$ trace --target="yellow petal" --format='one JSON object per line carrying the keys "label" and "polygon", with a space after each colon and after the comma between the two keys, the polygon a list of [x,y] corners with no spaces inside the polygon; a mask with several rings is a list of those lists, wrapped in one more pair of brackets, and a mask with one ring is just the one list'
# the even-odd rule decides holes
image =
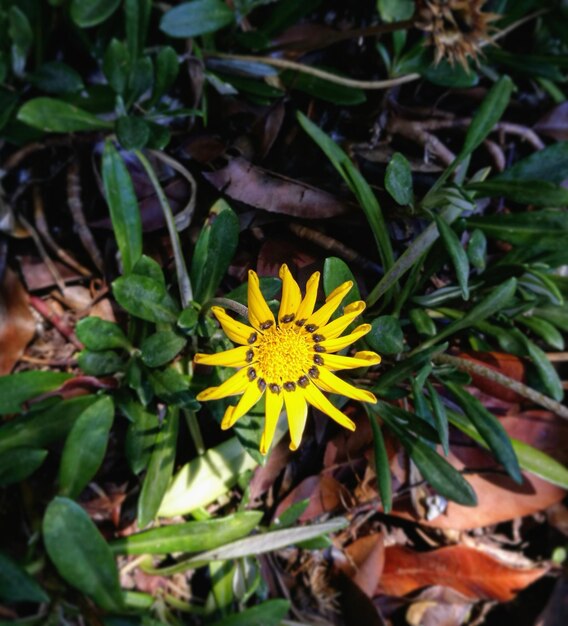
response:
{"label": "yellow petal", "polygon": [[328,370],[324,367],[319,367],[319,375],[317,379],[313,379],[314,384],[323,390],[332,393],[340,394],[353,399],[374,404],[377,400],[373,393],[367,390],[358,388],[343,380]]}
{"label": "yellow petal", "polygon": [[259,281],[257,273],[249,269],[248,292],[248,314],[249,322],[258,330],[265,330],[275,323],[274,316],[267,304],[260,290]]}
{"label": "yellow petal", "polygon": [[310,384],[303,390],[306,400],[313,406],[330,417],[342,426],[352,431],[355,431],[355,423],[351,420],[332,404],[321,392],[315,385]]}
{"label": "yellow petal", "polygon": [[260,450],[261,454],[266,455],[272,443],[274,436],[279,416],[282,409],[283,401],[282,392],[276,394],[269,390],[268,389],[265,398],[266,400],[265,425],[260,444]]}
{"label": "yellow petal", "polygon": [[361,351],[356,353],[353,357],[342,356],[333,354],[323,354],[324,368],[333,371],[337,370],[352,369],[360,367],[367,367],[381,363],[381,357],[376,353],[369,351]]}
{"label": "yellow petal", "polygon": [[[279,275],[283,282],[282,289],[282,297],[278,317],[279,324],[283,327],[287,327],[296,317],[296,313],[301,302],[301,292],[299,286],[292,276],[286,264],[283,264],[280,269]],[[287,318],[293,318],[288,322],[282,321]]]}
{"label": "yellow petal", "polygon": [[327,339],[332,339],[337,337],[346,329],[349,324],[365,310],[365,302],[361,301],[356,301],[345,307],[343,315],[318,330],[318,334],[323,335]]}
{"label": "yellow petal", "polygon": [[353,281],[347,281],[332,291],[332,292],[326,299],[325,304],[307,319],[306,326],[313,325],[319,328],[325,325],[336,310],[345,296],[353,286]]}
{"label": "yellow petal", "polygon": [[233,426],[235,422],[248,412],[260,399],[263,393],[263,391],[254,383],[248,386],[236,406],[229,406],[226,410],[225,414],[221,423],[221,428],[225,430]]}
{"label": "yellow petal", "polygon": [[296,314],[296,318],[299,320],[304,320],[311,316],[316,302],[319,284],[320,272],[314,272],[306,284],[306,292]]}
{"label": "yellow petal", "polygon": [[211,309],[217,319],[220,323],[225,333],[233,342],[244,345],[251,345],[255,341],[250,341],[257,336],[255,329],[235,320],[228,315],[223,308],[214,306]]}
{"label": "yellow petal", "polygon": [[320,345],[325,348],[328,353],[336,352],[350,345],[368,333],[371,329],[371,324],[364,324],[357,327],[351,334],[333,339],[321,341]]}
{"label": "yellow petal", "polygon": [[297,387],[292,391],[283,391],[291,440],[290,447],[291,450],[296,450],[300,445],[306,422],[307,414],[307,404],[302,389]]}
{"label": "yellow petal", "polygon": [[249,381],[247,372],[247,368],[240,369],[232,376],[221,384],[220,386],[208,388],[198,394],[197,399],[200,401],[206,401],[219,399],[234,395],[241,393],[246,389],[248,385],[254,384]]}
{"label": "yellow petal", "polygon": [[251,348],[246,346],[241,346],[236,348],[213,354],[209,354],[197,353],[194,357],[194,363],[199,364],[215,366],[238,367],[244,367],[253,361],[247,360],[247,354]]}

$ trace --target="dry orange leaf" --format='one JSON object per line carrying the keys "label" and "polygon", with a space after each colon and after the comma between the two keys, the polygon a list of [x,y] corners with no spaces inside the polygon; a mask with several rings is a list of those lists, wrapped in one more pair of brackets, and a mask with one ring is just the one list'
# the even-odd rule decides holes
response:
{"label": "dry orange leaf", "polygon": [[[459,357],[485,366],[519,382],[524,382],[525,376],[525,367],[521,359],[514,355],[496,352],[483,353],[479,352],[473,353],[459,353]],[[472,378],[472,384],[484,393],[508,402],[519,402],[525,400],[522,396],[502,385],[472,372],[469,372]]]}
{"label": "dry orange leaf", "polygon": [[382,533],[375,533],[360,538],[348,546],[345,550],[350,565],[346,572],[365,594],[372,598],[379,582],[384,567],[385,555],[384,541]]}
{"label": "dry orange leaf", "polygon": [[505,602],[514,598],[518,592],[537,580],[547,572],[547,568],[514,568],[479,550],[463,546],[452,546],[428,552],[416,552],[403,546],[394,546],[385,549],[385,564],[378,591],[393,596],[402,596],[431,585],[440,585],[452,588],[465,596],[473,599]]}

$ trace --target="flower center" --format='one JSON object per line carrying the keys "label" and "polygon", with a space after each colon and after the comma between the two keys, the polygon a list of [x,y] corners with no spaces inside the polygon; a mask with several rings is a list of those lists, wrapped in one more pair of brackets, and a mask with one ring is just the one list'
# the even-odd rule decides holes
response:
{"label": "flower center", "polygon": [[313,364],[311,350],[313,346],[313,338],[302,330],[295,327],[283,328],[277,326],[268,330],[261,336],[256,349],[256,357],[259,376],[265,379],[268,384],[292,381],[296,381],[309,370]]}

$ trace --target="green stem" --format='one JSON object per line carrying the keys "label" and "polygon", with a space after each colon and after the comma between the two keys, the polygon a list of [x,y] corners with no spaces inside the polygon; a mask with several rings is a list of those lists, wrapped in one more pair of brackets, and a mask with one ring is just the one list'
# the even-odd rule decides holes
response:
{"label": "green stem", "polygon": [[184,409],[183,412],[188,428],[191,437],[195,445],[197,454],[201,456],[206,450],[203,439],[201,431],[195,414],[192,410]]}
{"label": "green stem", "polygon": [[232,311],[236,313],[245,319],[248,319],[248,308],[240,303],[228,298],[219,297],[210,299],[203,307],[203,312],[205,312],[209,309],[214,306],[219,306]]}

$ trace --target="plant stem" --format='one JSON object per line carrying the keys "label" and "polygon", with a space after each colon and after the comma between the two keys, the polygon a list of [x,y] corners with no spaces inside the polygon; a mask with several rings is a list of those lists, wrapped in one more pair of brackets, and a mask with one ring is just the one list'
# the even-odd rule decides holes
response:
{"label": "plant stem", "polygon": [[213,306],[219,306],[230,310],[236,313],[246,319],[248,319],[248,308],[245,306],[231,299],[219,297],[210,299],[203,307],[204,312],[211,308]]}

